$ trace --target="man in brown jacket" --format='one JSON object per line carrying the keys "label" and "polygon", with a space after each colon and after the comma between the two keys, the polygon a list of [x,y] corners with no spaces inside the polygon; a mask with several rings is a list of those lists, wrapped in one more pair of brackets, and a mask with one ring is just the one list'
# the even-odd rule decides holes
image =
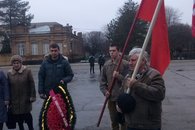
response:
{"label": "man in brown jacket", "polygon": [[[148,60],[148,56],[147,52],[143,52],[143,57],[135,79],[131,79],[131,75],[134,69],[137,62],[139,56],[141,52],[141,48],[135,48],[129,52],[129,63],[130,71],[129,75],[127,75],[123,82],[123,85],[125,89],[130,88],[130,95],[135,99],[136,103],[135,109],[130,112],[126,113],[125,114],[125,119],[127,126],[127,130],[160,130],[161,128],[161,121],[162,101],[165,96],[165,88],[164,81],[162,77],[158,71],[150,67],[149,68]],[[128,104],[125,102],[125,98],[121,99],[121,94],[118,100],[119,102],[120,100],[120,104]],[[118,111],[123,111],[129,106],[127,106],[122,109]]]}
{"label": "man in brown jacket", "polygon": [[[100,89],[104,95],[108,97],[109,96],[108,102],[108,106],[111,122],[112,130],[119,130],[119,126],[120,126],[118,121],[117,118],[118,118],[117,115],[116,105],[116,101],[118,97],[123,91],[121,87],[123,78],[125,75],[128,69],[128,62],[124,60],[122,60],[119,71],[117,76],[115,76],[116,80],[111,93],[108,91],[112,81],[114,77],[113,73],[117,66],[120,59],[120,55],[118,46],[116,45],[118,44],[111,44],[109,48],[109,51],[111,59],[107,61],[104,65],[101,73],[100,84]],[[126,129],[125,125],[121,125],[121,129],[120,130],[126,130]]]}

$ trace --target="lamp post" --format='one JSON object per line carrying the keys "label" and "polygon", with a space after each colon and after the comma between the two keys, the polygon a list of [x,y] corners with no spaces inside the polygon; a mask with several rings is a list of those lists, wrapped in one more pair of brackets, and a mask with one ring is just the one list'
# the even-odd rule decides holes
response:
{"label": "lamp post", "polygon": [[73,44],[72,46],[74,39],[72,37],[70,40],[70,51],[69,49],[70,55],[70,62],[73,62]]}

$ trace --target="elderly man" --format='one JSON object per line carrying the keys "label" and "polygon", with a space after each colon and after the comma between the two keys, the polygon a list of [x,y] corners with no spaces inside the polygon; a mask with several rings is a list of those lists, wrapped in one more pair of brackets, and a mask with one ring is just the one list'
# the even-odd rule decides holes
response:
{"label": "elderly man", "polygon": [[130,72],[126,77],[123,82],[123,86],[126,92],[127,87],[131,89],[130,94],[127,94],[136,101],[136,104],[133,110],[127,112],[126,107],[130,107],[128,106],[132,104],[130,103],[126,103],[127,97],[126,99],[126,94],[120,95],[118,99],[118,103],[121,110],[122,111],[124,111],[126,124],[127,124],[127,130],[160,130],[161,128],[161,121],[162,101],[165,96],[165,88],[164,81],[158,71],[150,67],[148,61],[148,56],[147,52],[144,52],[143,57],[140,64],[137,75],[136,75],[135,79],[131,79],[132,72],[134,71],[138,58],[141,52],[141,48],[135,48],[129,52],[129,64]]}

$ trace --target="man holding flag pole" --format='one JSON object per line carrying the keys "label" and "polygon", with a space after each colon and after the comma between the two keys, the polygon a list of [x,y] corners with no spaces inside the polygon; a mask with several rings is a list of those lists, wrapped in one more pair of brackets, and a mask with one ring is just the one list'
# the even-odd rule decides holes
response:
{"label": "man holding flag pole", "polygon": [[[164,4],[163,0],[142,0],[138,14],[138,18],[145,21],[150,22],[150,26],[147,34],[142,48],[135,48],[129,52],[129,60],[130,72],[128,76],[127,75],[123,82],[123,87],[126,91],[126,93],[120,95],[117,102],[118,103],[117,110],[125,114],[125,119],[127,127],[127,130],[161,130],[161,122],[162,102],[165,96],[165,88],[164,81],[162,77],[163,74],[169,64],[170,60],[167,29],[165,14]],[[151,61],[149,66],[149,61],[147,57],[147,52],[144,52],[148,42],[152,33],[151,57]],[[134,102],[132,107],[132,99],[136,100]],[[126,108],[132,108],[130,109]]]}
{"label": "man holding flag pole", "polygon": [[[130,116],[135,111],[132,109],[140,109],[139,104],[135,106],[130,106],[129,108],[128,104],[123,105],[125,101],[126,104],[126,102],[123,98],[128,96],[127,102],[128,101],[129,101],[134,104],[137,100],[132,96],[130,90],[131,86],[134,82],[132,81],[137,81],[136,78],[137,74],[139,75],[140,71],[140,67],[142,68],[144,66],[148,65],[148,62],[144,61],[143,56],[147,45],[151,35],[152,33],[151,57],[151,59],[150,66],[155,69],[151,69],[154,70],[155,74],[151,73],[153,75],[148,77],[155,77],[155,76],[159,77],[157,79],[161,80],[159,85],[158,83],[153,86],[152,85],[153,82],[150,82],[154,79],[148,78],[149,79],[145,81],[145,90],[153,90],[155,92],[153,96],[153,100],[148,101],[146,100],[147,107],[145,108],[150,108],[148,106],[153,105],[155,104],[149,104],[155,100],[154,97],[156,97],[158,101],[157,109],[158,110],[154,109],[159,112],[157,117],[155,116],[155,120],[147,118],[148,122],[145,124],[142,122],[136,122],[135,124],[130,121],[131,122],[126,121],[128,125],[128,130],[160,130],[161,128],[161,107],[162,109],[161,103],[164,98],[165,94],[165,90],[164,81],[161,76],[165,71],[169,64],[170,60],[170,53],[168,41],[168,34],[165,14],[164,1],[162,0],[142,0],[142,1],[138,10],[135,17],[134,21],[132,25],[125,43],[121,57],[122,60],[124,53],[130,38],[135,26],[137,19],[143,20],[151,24],[150,25],[143,46],[141,50],[136,56],[134,63],[135,67],[131,68],[133,72],[130,79],[133,83],[129,83],[126,93],[119,97],[118,103],[119,111],[122,111],[119,109],[123,109],[125,105],[130,111],[131,109],[130,115],[126,114],[125,115],[126,120],[128,120],[128,117],[133,120],[135,118]],[[97,126],[99,126],[108,98],[106,98],[98,121]],[[140,111],[141,113],[137,115],[139,119],[143,121],[142,118],[143,114],[149,114],[142,111]],[[120,66],[120,61],[119,63],[113,74],[114,78],[118,73],[118,71],[117,71]],[[143,69],[145,73],[144,72],[142,76],[148,72],[150,67],[148,66],[146,69],[147,70]],[[148,80],[151,85],[151,86],[147,84]],[[122,101],[121,103],[120,101],[120,97],[122,97]],[[119,108],[122,103],[123,108]],[[154,86],[158,85],[156,90]],[[113,84],[109,87],[112,88]],[[157,96],[159,93],[159,97]],[[145,97],[141,97],[139,98],[143,98]],[[142,67],[140,65],[142,64]],[[149,95],[149,91],[148,92]]]}
{"label": "man holding flag pole", "polygon": [[113,89],[111,92],[109,87],[112,83],[113,78],[113,72],[117,65],[119,61],[120,57],[119,49],[118,44],[114,43],[111,43],[109,47],[109,52],[111,59],[108,60],[104,65],[101,72],[100,81],[100,89],[108,101],[108,108],[111,121],[111,124],[112,130],[126,130],[126,127],[124,123],[119,123],[118,120],[118,113],[116,107],[116,101],[118,97],[122,92],[123,94],[123,89],[121,88],[122,84],[121,85],[124,76],[126,75],[126,71],[128,70],[128,63],[126,60],[122,60],[121,63],[120,67],[118,71],[120,74],[119,73],[116,77],[115,75],[115,80],[116,80],[114,84]]}
{"label": "man holding flag pole", "polygon": [[[130,72],[126,77],[123,82],[123,87],[125,91],[130,88],[131,89],[130,93],[126,93],[122,94],[119,96],[117,101],[118,107],[117,107],[119,112],[122,112],[125,116],[125,121],[127,126],[127,130],[160,130],[161,128],[161,118],[162,100],[164,99],[165,95],[165,88],[164,81],[159,71],[149,66],[148,54],[144,50],[144,53],[137,72],[134,79],[130,76],[132,76],[132,72],[135,71],[135,67],[142,50],[141,48],[135,48],[130,51],[129,56],[129,64]],[[135,101],[131,100],[134,99]]]}

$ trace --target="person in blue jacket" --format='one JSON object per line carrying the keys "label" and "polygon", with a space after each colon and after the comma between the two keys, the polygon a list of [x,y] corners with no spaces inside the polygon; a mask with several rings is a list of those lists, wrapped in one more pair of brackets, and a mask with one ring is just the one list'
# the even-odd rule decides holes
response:
{"label": "person in blue jacket", "polygon": [[7,119],[7,108],[9,104],[9,91],[8,84],[5,74],[4,75],[3,71],[0,70],[0,130],[4,129],[3,128],[4,121],[5,123]]}
{"label": "person in blue jacket", "polygon": [[52,45],[51,43],[49,47],[50,53],[43,61],[40,67],[40,69],[38,73],[38,90],[39,94],[42,99],[46,99],[49,95],[49,91],[54,88],[56,87],[61,83],[66,84],[63,86],[67,86],[67,82],[68,83],[72,80],[74,75],[70,65],[68,61],[60,54],[60,49],[58,45],[58,44],[53,43]]}

